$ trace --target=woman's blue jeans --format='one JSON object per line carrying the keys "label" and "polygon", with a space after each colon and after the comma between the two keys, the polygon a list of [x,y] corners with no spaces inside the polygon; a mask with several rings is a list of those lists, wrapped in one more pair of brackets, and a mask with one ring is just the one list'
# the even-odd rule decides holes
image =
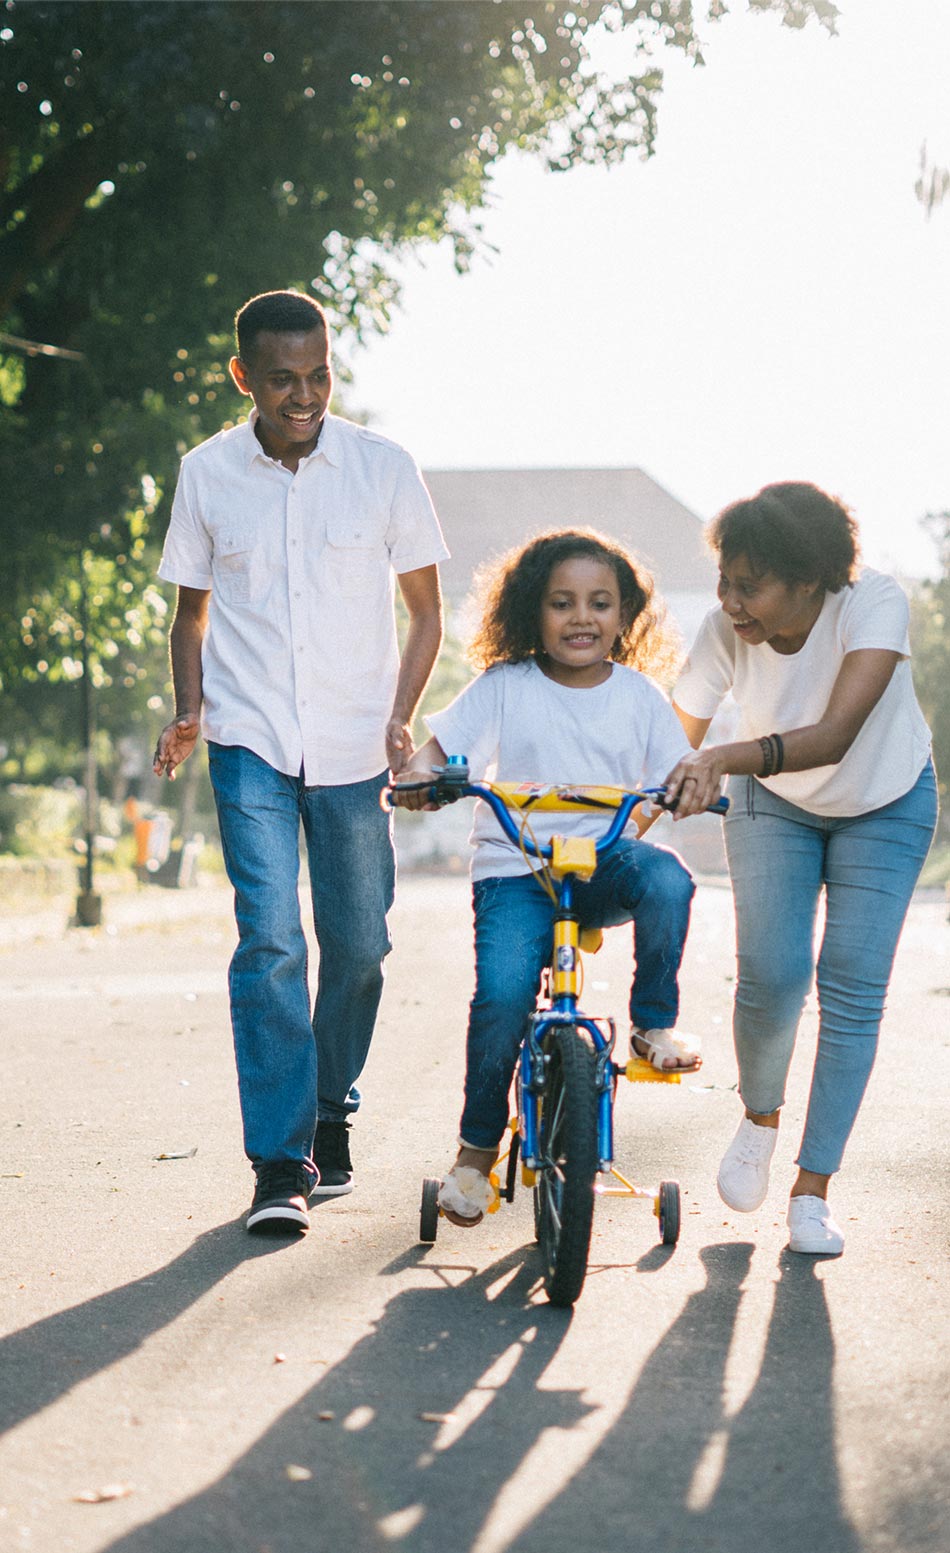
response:
{"label": "woman's blue jeans", "polygon": [[[753,778],[733,778],[728,786],[732,805],[725,822],[725,842],[735,901],[738,960],[734,1029],[741,1098],[749,1110],[766,1116],[780,1108],[803,1004],[816,974],[820,1018],[817,1050],[803,1140],[797,1162],[804,1170],[828,1176],[838,1170],[871,1073],[893,961],[910,900],[933,836],[937,813],[936,778],[929,762],[914,787],[899,800],[854,818],[824,818],[786,802]],[[824,890],[827,914],[820,944],[815,946],[816,908]]]}
{"label": "woman's blue jeans", "polygon": [[[551,959],[555,905],[533,875],[477,880],[474,885],[476,984],[470,1007],[464,1105],[460,1126],[461,1139],[474,1148],[496,1147],[509,1121],[508,1095],[527,1020],[535,1006],[543,969]],[[601,860],[591,881],[574,885],[574,911],[582,926],[605,927],[634,922],[636,966],[630,998],[631,1021],[640,1028],[671,1028],[678,1015],[678,973],[687,934],[694,883],[686,868],[673,851],[635,839],[623,840]]]}
{"label": "woman's blue jeans", "polygon": [[[246,1153],[252,1162],[309,1159],[317,1120],[339,1121],[360,1105],[356,1082],[368,1053],[383,983],[382,961],[391,946],[386,917],[393,900],[395,870],[390,819],[378,802],[388,774],[353,784],[307,788],[302,778],[283,775],[245,747],[209,744],[209,763],[227,872],[234,889],[239,941],[229,971],[231,1013]],[[311,1015],[306,946],[298,899],[301,823],[305,837],[319,964],[316,997]]]}

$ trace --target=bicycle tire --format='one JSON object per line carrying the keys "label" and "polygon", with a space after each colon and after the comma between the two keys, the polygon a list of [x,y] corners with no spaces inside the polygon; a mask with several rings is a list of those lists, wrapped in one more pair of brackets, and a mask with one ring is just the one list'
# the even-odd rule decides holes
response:
{"label": "bicycle tire", "polygon": [[662,1243],[666,1245],[674,1245],[678,1242],[681,1220],[680,1190],[677,1181],[662,1181],[659,1186],[658,1211],[659,1230]]}
{"label": "bicycle tire", "polygon": [[439,1213],[438,1204],[438,1196],[441,1184],[440,1178],[424,1178],[421,1198],[419,1239],[422,1244],[434,1244],[437,1238]]}
{"label": "bicycle tire", "polygon": [[554,1027],[545,1043],[549,1057],[542,1103],[540,1133],[541,1165],[534,1190],[539,1243],[544,1265],[544,1288],[551,1305],[570,1308],[579,1297],[585,1282],[595,1200],[594,1188],[598,1167],[597,1119],[598,1097],[595,1053],[589,1033],[572,1025]]}

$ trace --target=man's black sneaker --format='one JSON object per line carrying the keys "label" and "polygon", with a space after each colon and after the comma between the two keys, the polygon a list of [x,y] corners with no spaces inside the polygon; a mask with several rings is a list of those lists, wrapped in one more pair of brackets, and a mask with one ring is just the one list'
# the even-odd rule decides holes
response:
{"label": "man's black sneaker", "polygon": [[349,1152],[347,1133],[349,1129],[348,1122],[330,1122],[318,1120],[313,1152],[313,1158],[319,1172],[319,1180],[311,1190],[311,1196],[318,1197],[344,1195],[353,1190],[353,1170]]}
{"label": "man's black sneaker", "polygon": [[311,1176],[302,1164],[285,1160],[263,1163],[256,1168],[257,1184],[251,1208],[246,1221],[246,1227],[249,1232],[273,1235],[302,1235],[310,1228],[307,1204]]}

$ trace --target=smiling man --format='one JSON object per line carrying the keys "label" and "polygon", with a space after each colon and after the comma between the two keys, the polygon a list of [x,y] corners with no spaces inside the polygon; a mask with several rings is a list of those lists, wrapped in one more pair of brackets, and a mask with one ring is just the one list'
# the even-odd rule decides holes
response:
{"label": "smiling man", "polygon": [[[194,448],[183,460],[159,575],[179,588],[170,644],[177,714],[159,737],[153,769],[172,778],[203,732],[239,931],[229,982],[245,1149],[258,1178],[247,1229],[295,1236],[308,1228],[308,1197],[350,1192],[353,1176],[347,1135],[380,999],[394,881],[391,822],[379,805],[381,787],[412,755],[410,724],[441,643],[442,622],[437,563],[448,555],[429,496],[413,458],[392,441],[329,413],[332,380],[327,319],[318,304],[301,293],[276,290],[251,299],[236,316],[237,354],[229,365],[235,385],[254,402],[249,419]],[[300,827],[304,832],[320,965],[312,1011],[297,891]],[[408,610],[409,628],[400,659],[393,610],[395,580]]]}

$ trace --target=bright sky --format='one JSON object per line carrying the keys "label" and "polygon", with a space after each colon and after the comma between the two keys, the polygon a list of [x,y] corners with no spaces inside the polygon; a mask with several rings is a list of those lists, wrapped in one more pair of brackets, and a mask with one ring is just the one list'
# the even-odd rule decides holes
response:
{"label": "bright sky", "polygon": [[640,466],[704,518],[772,479],[809,479],[844,497],[860,519],[867,561],[912,575],[933,569],[933,551],[918,521],[928,511],[950,508],[950,202],[928,219],[913,195],[923,141],[937,161],[950,164],[950,4],[941,0],[843,0],[839,38],[813,24],[797,34],[768,17],[747,15],[737,0],[734,15],[705,31],[707,66],[695,70],[667,51],[657,153],[651,162],[549,175],[528,157],[510,157],[497,170],[485,237],[499,250],[458,278],[446,248],[429,249],[403,268],[404,302],[388,336],[349,357],[356,378],[346,401],[408,447],[425,467]]}

